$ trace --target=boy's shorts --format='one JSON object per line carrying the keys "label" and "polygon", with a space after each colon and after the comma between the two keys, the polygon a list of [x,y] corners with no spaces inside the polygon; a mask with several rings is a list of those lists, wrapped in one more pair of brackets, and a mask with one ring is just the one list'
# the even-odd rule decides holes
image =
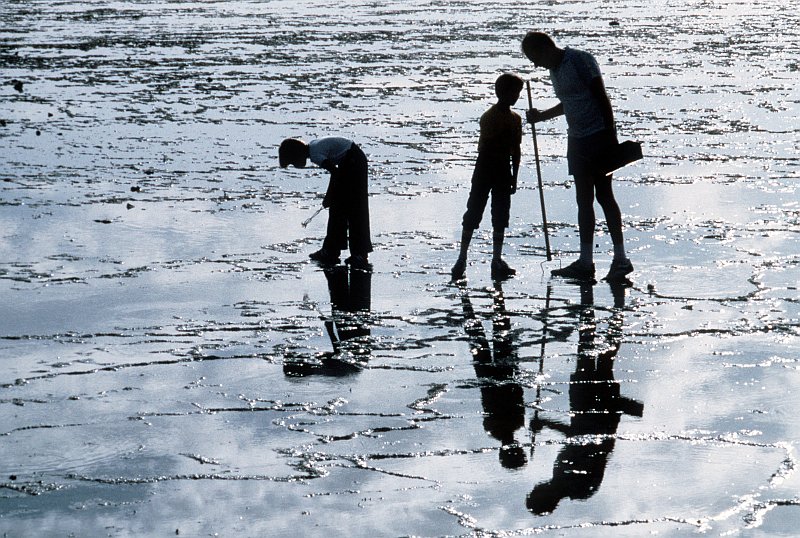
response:
{"label": "boy's shorts", "polygon": [[491,192],[491,215],[493,229],[508,228],[510,213],[512,176],[509,159],[487,158],[479,153],[473,174],[471,188],[467,204],[467,210],[464,214],[462,221],[462,227],[475,230],[479,227],[486,204]]}

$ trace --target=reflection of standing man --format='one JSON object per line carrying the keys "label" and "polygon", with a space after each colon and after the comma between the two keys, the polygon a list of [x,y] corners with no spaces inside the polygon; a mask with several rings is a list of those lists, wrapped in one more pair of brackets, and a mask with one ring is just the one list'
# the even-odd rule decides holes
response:
{"label": "reflection of standing man", "polygon": [[579,331],[578,355],[575,373],[571,375],[569,388],[570,410],[570,423],[566,425],[552,420],[534,418],[530,426],[534,433],[546,426],[567,436],[565,444],[555,460],[552,479],[536,485],[528,496],[526,502],[528,509],[537,514],[545,514],[553,511],[562,499],[588,499],[598,490],[602,482],[606,466],[615,444],[615,436],[622,414],[642,417],[643,405],[637,401],[621,396],[619,383],[614,379],[613,362],[621,344],[624,300],[624,289],[620,286],[613,289],[615,296],[615,311],[609,322],[607,348],[598,352],[595,348],[596,321],[594,316],[592,287],[589,283],[581,286],[582,300],[578,323]]}
{"label": "reflection of standing man", "polygon": [[371,295],[371,272],[340,265],[324,269],[328,285],[332,309],[331,318],[323,321],[334,351],[320,353],[318,361],[297,360],[287,361],[284,365],[285,375],[300,376],[319,374],[336,376],[358,372],[371,355],[370,331],[369,322]]}
{"label": "reflection of standing man", "polygon": [[506,311],[502,289],[498,283],[494,292],[493,333],[492,344],[490,345],[480,320],[477,318],[468,295],[464,293],[462,300],[465,330],[469,338],[476,376],[483,382],[481,390],[481,398],[484,412],[484,429],[493,437],[502,443],[499,454],[501,465],[507,468],[519,468],[526,464],[525,452],[514,437],[515,431],[524,426],[525,415],[524,390],[514,379],[518,371],[517,360],[517,351],[510,337],[511,324],[509,315]]}
{"label": "reflection of standing man", "polygon": [[553,88],[560,102],[552,108],[542,111],[535,109],[528,111],[527,118],[531,124],[564,115],[568,125],[568,145],[567,156],[569,172],[575,180],[580,240],[580,258],[570,265],[552,271],[552,275],[589,281],[594,279],[593,247],[595,224],[594,201],[595,195],[604,212],[614,247],[614,257],[606,281],[621,281],[634,269],[625,252],[621,213],[613,193],[611,176],[606,176],[602,164],[617,143],[617,136],[612,107],[606,91],[599,67],[593,56],[586,52],[571,48],[559,49],[548,35],[537,32],[529,32],[522,41],[522,51],[537,66],[549,69]]}

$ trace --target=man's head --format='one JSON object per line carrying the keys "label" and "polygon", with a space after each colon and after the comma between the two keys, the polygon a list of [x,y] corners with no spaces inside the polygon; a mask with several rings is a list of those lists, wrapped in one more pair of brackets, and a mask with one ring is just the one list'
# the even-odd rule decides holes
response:
{"label": "man's head", "polygon": [[531,31],[526,34],[522,42],[522,50],[526,57],[538,67],[544,67],[550,69],[557,67],[557,52],[559,50],[550,36],[544,33]]}
{"label": "man's head", "polygon": [[299,139],[291,138],[283,140],[279,148],[279,163],[282,169],[292,165],[298,168],[305,168],[307,159],[309,153],[308,146],[305,142]]}
{"label": "man's head", "polygon": [[495,83],[495,91],[500,103],[510,106],[514,104],[518,99],[524,84],[524,81],[517,75],[510,73],[504,73],[498,77]]}

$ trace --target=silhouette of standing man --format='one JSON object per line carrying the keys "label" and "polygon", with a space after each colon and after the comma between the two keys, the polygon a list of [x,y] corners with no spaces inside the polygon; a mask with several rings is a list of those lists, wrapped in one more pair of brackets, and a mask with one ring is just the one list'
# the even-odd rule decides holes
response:
{"label": "silhouette of standing man", "polygon": [[604,212],[614,247],[614,257],[605,279],[611,282],[623,281],[634,267],[626,255],[623,236],[621,212],[613,194],[611,175],[607,176],[604,164],[610,152],[617,144],[617,136],[612,107],[606,91],[598,64],[590,53],[571,48],[559,48],[547,34],[529,31],[522,41],[522,51],[535,66],[549,69],[553,88],[560,103],[544,111],[533,108],[527,112],[527,121],[532,124],[565,115],[568,126],[568,143],[567,156],[569,173],[574,177],[578,210],[578,220],[580,239],[580,258],[566,267],[550,271],[554,275],[584,281],[594,281],[595,267],[593,261],[593,248],[595,225],[594,201],[595,195]]}

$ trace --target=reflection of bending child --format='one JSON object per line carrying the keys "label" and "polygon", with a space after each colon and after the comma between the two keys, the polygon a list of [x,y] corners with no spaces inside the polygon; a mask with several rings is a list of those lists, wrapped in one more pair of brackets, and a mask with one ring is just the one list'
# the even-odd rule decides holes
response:
{"label": "reflection of bending child", "polygon": [[307,143],[298,139],[287,139],[282,142],[279,149],[279,159],[281,168],[290,165],[300,168],[305,167],[308,159],[330,172],[330,182],[322,206],[330,209],[326,235],[321,249],[311,254],[310,258],[321,263],[332,264],[338,263],[340,252],[349,246],[351,256],[345,261],[358,269],[371,269],[367,256],[372,250],[370,234],[368,195],[368,165],[367,158],[357,144],[348,139],[340,137],[325,137]]}
{"label": "reflection of bending child", "polygon": [[464,278],[468,250],[474,230],[478,228],[490,194],[492,198],[491,208],[493,232],[493,256],[491,270],[493,279],[504,279],[516,273],[501,257],[505,230],[509,224],[511,196],[516,190],[519,165],[522,130],[521,117],[510,108],[518,100],[524,81],[518,76],[506,73],[496,80],[495,89],[499,101],[481,116],[478,154],[472,178],[471,189],[462,223],[463,227],[459,256],[451,272],[454,281]]}

